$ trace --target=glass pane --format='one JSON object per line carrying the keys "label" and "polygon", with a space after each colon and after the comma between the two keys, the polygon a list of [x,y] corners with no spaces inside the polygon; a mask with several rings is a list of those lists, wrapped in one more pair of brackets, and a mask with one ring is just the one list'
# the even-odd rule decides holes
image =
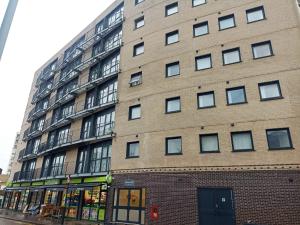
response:
{"label": "glass pane", "polygon": [[194,35],[196,36],[200,36],[208,33],[208,24],[204,24],[200,26],[195,26],[194,31]]}
{"label": "glass pane", "polygon": [[178,33],[170,35],[167,37],[167,44],[171,44],[177,42],[178,42],[179,37]]}
{"label": "glass pane", "polygon": [[171,15],[178,12],[178,6],[171,6],[173,7],[169,7],[167,10],[167,15]]}
{"label": "glass pane", "polygon": [[229,90],[228,93],[228,103],[230,104],[241,103],[245,102],[245,96],[244,89],[237,89],[235,90]]}
{"label": "glass pane", "polygon": [[267,132],[269,145],[270,149],[283,148],[290,148],[292,147],[290,141],[288,133],[288,130],[277,130],[275,131],[269,131]]}
{"label": "glass pane", "polygon": [[180,109],[180,99],[176,99],[172,100],[168,100],[167,103],[167,112],[172,112],[179,111]]}
{"label": "glass pane", "polygon": [[253,47],[254,56],[255,58],[259,58],[269,56],[272,54],[271,51],[270,44],[263,44],[265,45],[261,45]]}
{"label": "glass pane", "polygon": [[139,207],[140,205],[140,190],[131,190],[130,193],[130,207]]}
{"label": "glass pane", "polygon": [[134,222],[138,223],[139,221],[139,210],[129,210],[129,220],[130,222]]}
{"label": "glass pane", "polygon": [[260,87],[261,95],[262,99],[272,98],[279,97],[280,95],[280,93],[279,88],[277,83],[273,83],[275,84],[261,85]]}
{"label": "glass pane", "polygon": [[193,0],[193,6],[196,6],[206,3],[206,0]]}
{"label": "glass pane", "polygon": [[232,17],[224,19],[222,19],[220,21],[220,28],[221,30],[224,29],[232,27],[234,27],[234,18]]}
{"label": "glass pane", "polygon": [[139,46],[135,48],[135,55],[138,55],[143,53],[144,51],[144,45],[140,46]]}
{"label": "glass pane", "polygon": [[140,106],[136,107],[132,107],[131,110],[131,119],[140,118],[141,114]]}
{"label": "glass pane", "polygon": [[262,11],[262,9],[258,9],[258,10],[250,12],[247,13],[247,18],[248,22],[252,22],[257,21],[264,19],[263,9]]}
{"label": "glass pane", "polygon": [[129,195],[128,197],[129,193],[128,190],[120,190],[119,193],[119,204],[117,205],[122,206],[128,206],[128,199]]}
{"label": "glass pane", "polygon": [[208,151],[217,151],[219,150],[218,143],[218,139],[217,135],[210,135],[208,136],[202,136],[201,139],[201,151],[205,152]]}
{"label": "glass pane", "polygon": [[120,221],[127,221],[127,209],[119,209],[118,212],[118,216],[117,220]]}
{"label": "glass pane", "polygon": [[180,71],[179,70],[179,64],[171,64],[173,65],[168,65],[167,68],[167,76],[171,76],[178,75]]}
{"label": "glass pane", "polygon": [[214,106],[214,95],[212,92],[211,94],[201,95],[199,97],[199,107],[202,108]]}
{"label": "glass pane", "polygon": [[197,70],[208,69],[206,68],[211,68],[211,57],[209,56],[205,57],[202,57],[197,59]]}
{"label": "glass pane", "polygon": [[172,154],[177,153],[181,153],[181,138],[176,138],[178,139],[171,139],[167,140],[168,142],[168,146],[167,153]]}
{"label": "glass pane", "polygon": [[141,207],[145,207],[146,197],[146,190],[144,187],[142,190],[142,203]]}
{"label": "glass pane", "polygon": [[236,51],[227,52],[223,54],[224,60],[224,64],[229,64],[233,63],[240,62],[240,54],[238,50],[234,50]]}
{"label": "glass pane", "polygon": [[139,143],[130,143],[129,146],[129,150],[128,155],[129,157],[138,156],[139,154]]}
{"label": "glass pane", "polygon": [[238,134],[233,134],[233,144],[234,150],[250,150],[254,147],[252,147],[251,134],[249,133],[240,133]]}

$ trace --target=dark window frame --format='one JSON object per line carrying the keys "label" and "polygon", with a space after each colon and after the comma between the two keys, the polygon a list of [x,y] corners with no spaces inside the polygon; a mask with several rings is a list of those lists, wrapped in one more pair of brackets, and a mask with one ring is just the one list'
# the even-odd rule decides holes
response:
{"label": "dark window frame", "polygon": [[[258,43],[251,44],[252,53],[253,57],[253,60],[261,59],[274,56],[274,53],[271,40],[267,40],[269,41],[258,42]],[[265,45],[268,44],[270,49],[270,53],[272,54],[266,56],[260,57],[255,57],[254,50],[255,46],[256,47]]]}
{"label": "dark window frame", "polygon": [[131,121],[129,120],[134,120],[141,119],[141,114],[140,117],[136,118],[132,118],[132,110],[135,108],[140,108],[140,115],[141,113],[141,104],[137,104],[135,105],[129,106],[128,115],[128,120]]}
{"label": "dark window frame", "polygon": [[[246,130],[248,131],[235,131],[230,133],[231,137],[232,151],[233,152],[250,152],[255,151],[253,138],[252,131],[250,130]],[[238,150],[234,149],[234,145],[233,138],[234,134],[250,134],[251,146],[253,147],[250,149],[244,149]]]}
{"label": "dark window frame", "polygon": [[[285,127],[283,128],[278,128],[266,129],[266,133],[268,148],[269,151],[284,150],[290,150],[294,149],[292,140],[291,136],[290,129],[289,127]],[[286,130],[287,132],[288,137],[290,145],[290,147],[275,148],[271,148],[270,145],[268,135],[268,131],[279,131],[281,130]]]}
{"label": "dark window frame", "polygon": [[[215,108],[216,106],[215,98],[215,94],[214,91],[207,91],[209,92],[205,92],[197,93],[197,108],[200,109]],[[200,106],[199,96],[203,96],[208,95],[211,94],[213,94],[214,105],[211,106],[201,107]]]}
{"label": "dark window frame", "polygon": [[[222,54],[223,66],[231,65],[241,63],[242,61],[241,53],[240,48],[241,47],[237,47],[235,48],[227,49],[222,51]],[[237,51],[238,51],[239,55],[239,61],[231,63],[227,63],[226,65],[225,60],[224,54],[225,55],[227,53],[233,52]]]}
{"label": "dark window frame", "polygon": [[[227,87],[226,92],[227,106],[234,105],[246,104],[248,103],[247,99],[246,88],[245,86],[239,86],[237,87],[228,88]],[[244,102],[234,103],[229,103],[229,99],[228,92],[232,90],[237,90],[239,89],[243,89],[244,91],[244,96],[245,100]]]}
{"label": "dark window frame", "polygon": [[[177,61],[170,63],[166,64],[165,69],[165,77],[168,78],[176,76],[179,76],[180,74],[180,62],[178,61]],[[179,69],[179,73],[177,74],[172,75],[168,75],[168,68],[171,66],[175,66],[173,65],[178,65]]]}
{"label": "dark window frame", "polygon": [[[200,152],[201,154],[212,153],[220,153],[220,149],[219,138],[218,133],[210,133],[206,134],[200,134],[199,136]],[[203,151],[202,144],[202,137],[207,137],[209,136],[215,136],[217,137],[218,149],[219,150],[213,151]]]}
{"label": "dark window frame", "polygon": [[[275,81],[271,81],[258,83],[258,87],[260,96],[260,101],[267,101],[279,99],[283,99],[281,88],[279,80],[273,80]],[[277,85],[279,92],[280,95],[276,97],[266,98],[262,98],[261,90],[260,87],[263,86],[271,85],[273,84],[277,84]]]}
{"label": "dark window frame", "polygon": [[[165,34],[165,45],[167,46],[178,43],[179,41],[179,30],[176,30],[169,32]],[[176,42],[168,43],[168,38],[174,35],[178,35],[178,40]]]}
{"label": "dark window frame", "polygon": [[[228,14],[230,15],[223,16],[218,18],[219,31],[227,30],[228,29],[235,28],[236,26],[235,15],[233,14]],[[221,28],[221,23],[219,23],[223,20],[230,19],[228,18],[233,18],[233,23],[234,25],[230,27],[222,29]]]}
{"label": "dark window frame", "polygon": [[[183,155],[182,142],[182,137],[180,136],[174,136],[170,137],[166,137],[165,140],[165,154],[166,156],[179,155]],[[168,142],[169,140],[173,140],[174,139],[179,139],[181,140],[181,144],[180,149],[181,147],[181,152],[175,153],[168,153]]]}
{"label": "dark window frame", "polygon": [[198,5],[196,5],[194,4],[194,0],[192,0],[192,6],[193,8],[196,7],[207,4],[207,0],[205,0],[205,2]]}
{"label": "dark window frame", "polygon": [[[193,25],[193,36],[194,38],[204,36],[209,34],[209,25],[208,21],[204,21]],[[200,27],[203,26],[206,25],[207,27],[207,33],[199,35],[196,35],[195,33],[195,29]]]}
{"label": "dark window frame", "polygon": [[[141,71],[134,73],[130,75],[130,79],[129,83],[130,87],[134,87],[139,85],[142,84],[142,80],[143,72]],[[139,81],[132,82],[133,77],[140,77]],[[134,83],[137,82],[136,84]]]}
{"label": "dark window frame", "polygon": [[[198,56],[195,57],[195,71],[202,71],[207,70],[213,68],[212,55],[211,53],[207,54]],[[209,57],[210,59],[210,66],[209,68],[199,69],[198,70],[198,65],[197,60],[200,59],[208,58]]]}
{"label": "dark window frame", "polygon": [[[177,97],[173,97],[165,99],[165,114],[169,114],[182,112],[181,111],[181,100],[180,96],[175,96]],[[180,105],[180,109],[175,111],[168,112],[168,102],[173,100],[179,100]]]}
{"label": "dark window frame", "polygon": [[130,149],[130,145],[133,144],[139,144],[139,148],[140,146],[140,142],[138,141],[134,141],[130,142],[127,142],[126,151],[126,159],[137,158],[139,158],[139,154],[136,156],[131,156],[129,155]]}
{"label": "dark window frame", "polygon": [[135,5],[138,5],[144,2],[146,0],[141,0],[140,2],[137,0],[135,0]]}
{"label": "dark window frame", "polygon": [[[178,2],[174,2],[174,3],[169,4],[165,6],[165,17],[167,17],[173,15],[177,13],[179,13],[179,6]],[[177,12],[173,13],[168,15],[168,10],[174,7],[177,7]]]}
{"label": "dark window frame", "polygon": [[137,48],[142,47],[142,45],[144,49],[144,42],[141,42],[133,46],[133,57],[134,57],[144,54],[144,50],[143,53],[137,54],[136,52]]}
{"label": "dark window frame", "polygon": [[[138,18],[134,20],[134,30],[140,29],[141,28],[145,26],[145,23],[144,16],[142,16],[138,17]],[[137,26],[138,23],[142,21],[144,21],[144,24],[142,26],[138,27]]]}
{"label": "dark window frame", "polygon": [[[264,20],[266,20],[266,16],[264,8],[264,6],[262,5],[257,7],[251,8],[246,10],[246,14],[247,24],[258,22]],[[252,13],[253,12],[258,11],[261,10],[263,14],[263,19],[256,20],[254,21],[250,21],[249,23],[248,17],[248,13]]]}

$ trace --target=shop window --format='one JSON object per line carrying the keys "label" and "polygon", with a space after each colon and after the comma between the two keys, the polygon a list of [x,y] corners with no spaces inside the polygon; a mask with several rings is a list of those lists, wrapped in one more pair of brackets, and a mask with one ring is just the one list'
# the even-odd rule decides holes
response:
{"label": "shop window", "polygon": [[116,189],[115,191],[114,198],[113,217],[113,221],[118,222],[128,223],[141,224],[145,224],[145,189],[136,189],[132,188],[134,189]]}
{"label": "shop window", "polygon": [[72,190],[68,192],[65,200],[66,204],[65,205],[66,208],[66,212],[65,216],[71,218],[77,218],[78,209],[80,198],[80,190],[76,189],[77,190]]}

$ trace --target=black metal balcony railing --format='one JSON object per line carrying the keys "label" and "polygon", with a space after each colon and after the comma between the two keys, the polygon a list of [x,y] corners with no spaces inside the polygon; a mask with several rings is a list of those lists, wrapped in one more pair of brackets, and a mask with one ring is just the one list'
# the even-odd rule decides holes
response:
{"label": "black metal balcony railing", "polygon": [[35,127],[37,128],[31,127],[26,130],[25,131],[23,135],[23,140],[25,141],[32,138],[36,137],[42,134],[44,129],[45,123],[43,126]]}
{"label": "black metal balcony railing", "polygon": [[39,89],[35,92],[33,96],[32,101],[31,103],[33,104],[37,102],[39,100],[45,97],[51,93],[52,87],[54,85],[51,85],[53,84],[49,85],[45,88],[41,90]]}
{"label": "black metal balcony railing", "polygon": [[28,116],[27,121],[31,121],[41,116],[47,112],[48,106],[50,104],[45,104],[47,105],[43,105],[43,107],[39,107],[35,106],[30,112]]}
{"label": "black metal balcony railing", "polygon": [[25,152],[25,149],[22,149],[19,153],[18,157],[18,161],[22,160],[23,157]]}
{"label": "black metal balcony railing", "polygon": [[[121,25],[124,20],[124,16],[122,12],[120,16],[114,23],[113,23],[109,25],[105,28],[96,33],[94,32],[94,28],[88,32],[87,32],[85,40],[73,50],[74,51],[68,55],[70,56],[64,59],[64,58],[63,54],[59,59],[57,63],[58,66],[50,70],[46,73],[41,73],[38,78],[36,84],[36,86],[40,85],[41,83],[42,82],[52,77],[68,64],[78,57],[81,53],[85,51],[93,45],[98,42]],[[91,59],[93,58],[89,58],[85,63],[82,63],[81,67],[80,65],[81,71],[94,63],[96,62]],[[52,88],[56,87],[57,89],[57,83],[54,83],[54,84]],[[70,72],[76,72],[76,68],[73,69],[75,70]],[[70,77],[72,76],[68,75],[66,75]],[[67,83],[67,79],[63,78],[66,80]],[[57,79],[56,82],[58,82]]]}

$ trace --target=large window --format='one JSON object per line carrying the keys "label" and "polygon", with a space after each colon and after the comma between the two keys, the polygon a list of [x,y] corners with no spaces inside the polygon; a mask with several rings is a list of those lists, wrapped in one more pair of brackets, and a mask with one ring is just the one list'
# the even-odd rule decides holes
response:
{"label": "large window", "polygon": [[48,148],[52,148],[57,146],[65,144],[71,141],[70,128],[70,126],[66,126],[66,127],[61,128],[53,131],[49,133],[48,138]]}
{"label": "large window", "polygon": [[210,153],[219,152],[219,145],[218,134],[201,134],[200,137],[200,152],[203,153]]}
{"label": "large window", "polygon": [[206,4],[206,0],[192,0],[192,4],[194,8],[195,7],[201,5]]}
{"label": "large window", "polygon": [[140,43],[134,46],[133,52],[133,56],[137,56],[143,54],[144,52],[144,42],[143,42],[141,43]]}
{"label": "large window", "polygon": [[181,137],[169,137],[167,138],[166,139],[166,155],[175,155],[182,154],[182,141]]}
{"label": "large window", "polygon": [[169,16],[174,14],[177,13],[178,13],[178,3],[176,2],[174,3],[173,3],[169,5],[168,4],[165,8],[165,16]]}
{"label": "large window", "polygon": [[121,21],[123,17],[124,6],[123,5],[118,8],[108,16],[108,26],[112,26]]}
{"label": "large window", "polygon": [[231,135],[232,145],[233,151],[250,151],[254,150],[253,143],[252,135],[251,131],[245,131],[241,132],[232,132]]}
{"label": "large window", "polygon": [[215,99],[214,92],[212,91],[209,92],[201,93],[198,94],[198,107],[199,109],[215,107]]}
{"label": "large window", "polygon": [[[116,32],[115,33],[108,37],[104,43],[104,49],[105,51],[109,51],[115,48],[120,46],[122,41],[122,30],[120,30]],[[96,52],[95,55],[102,53],[100,52]]]}
{"label": "large window", "polygon": [[241,61],[240,48],[233,48],[235,49],[231,49],[222,51],[223,60],[223,64],[226,65],[242,62]]}
{"label": "large window", "polygon": [[92,81],[100,78],[107,77],[111,76],[118,72],[119,70],[120,54],[116,54],[104,60],[103,63],[99,63],[92,67],[91,66],[89,80]]}
{"label": "large window", "polygon": [[126,158],[138,158],[139,156],[139,142],[137,141],[135,142],[128,142],[127,145],[126,154]]}
{"label": "large window", "polygon": [[246,10],[247,20],[248,23],[250,23],[258,21],[263,20],[265,19],[265,15],[264,8],[265,7],[262,6],[258,7]]}
{"label": "large window", "polygon": [[226,89],[227,97],[227,104],[230,105],[238,104],[242,104],[247,102],[246,96],[245,87],[241,86],[243,87],[238,87]]}
{"label": "large window", "polygon": [[65,51],[64,56],[64,60],[69,60],[76,57],[77,56],[83,52],[80,49],[81,45],[83,44],[85,40],[85,36],[83,36],[78,40],[70,47]]}
{"label": "large window", "polygon": [[36,162],[35,158],[34,160],[31,160],[23,162],[21,172],[20,179],[25,180],[31,180],[33,178]]}
{"label": "large window", "polygon": [[289,149],[293,148],[290,132],[289,128],[279,128],[275,129],[270,129],[266,130],[268,145],[269,149],[272,150]]}
{"label": "large window", "polygon": [[137,188],[133,188],[131,189],[115,189],[114,196],[113,217],[113,221],[125,223],[140,224],[144,225],[145,223],[145,206],[146,196],[145,189]]}
{"label": "large window", "polygon": [[209,54],[205,55],[199,56],[195,58],[196,64],[196,69],[197,71],[212,68],[212,65],[211,54]]}
{"label": "large window", "polygon": [[176,97],[172,98],[166,99],[166,113],[171,113],[180,112],[181,110],[181,108],[180,97]]}
{"label": "large window", "polygon": [[96,137],[100,137],[113,134],[112,133],[115,125],[115,111],[110,109],[110,110],[103,112],[97,115],[96,120],[96,126],[95,135]]}
{"label": "large window", "polygon": [[141,106],[140,104],[138,105],[130,106],[129,109],[129,120],[133,120],[141,118]]}
{"label": "large window", "polygon": [[259,85],[260,96],[262,101],[265,100],[281,99],[282,97],[279,81],[273,81],[269,82],[266,82],[257,84]]}
{"label": "large window", "polygon": [[179,41],[179,32],[177,29],[176,31],[172,31],[172,32],[166,34],[166,45],[169,45],[175,43]]}
{"label": "large window", "polygon": [[253,54],[254,59],[257,59],[266,57],[273,56],[273,52],[272,48],[271,41],[267,41],[263,42],[252,44],[252,48]]}
{"label": "large window", "polygon": [[208,34],[209,32],[209,30],[208,21],[204,21],[206,22],[202,22],[194,25],[193,27],[193,31],[194,37],[202,36]]}
{"label": "large window", "polygon": [[228,16],[221,17],[218,19],[219,23],[219,30],[223,30],[231,28],[236,26],[235,23],[235,19],[234,14],[230,14],[232,15],[226,15]]}
{"label": "large window", "polygon": [[172,62],[174,63],[170,63],[166,65],[166,77],[170,77],[175,76],[180,74],[180,66],[179,62]]}

